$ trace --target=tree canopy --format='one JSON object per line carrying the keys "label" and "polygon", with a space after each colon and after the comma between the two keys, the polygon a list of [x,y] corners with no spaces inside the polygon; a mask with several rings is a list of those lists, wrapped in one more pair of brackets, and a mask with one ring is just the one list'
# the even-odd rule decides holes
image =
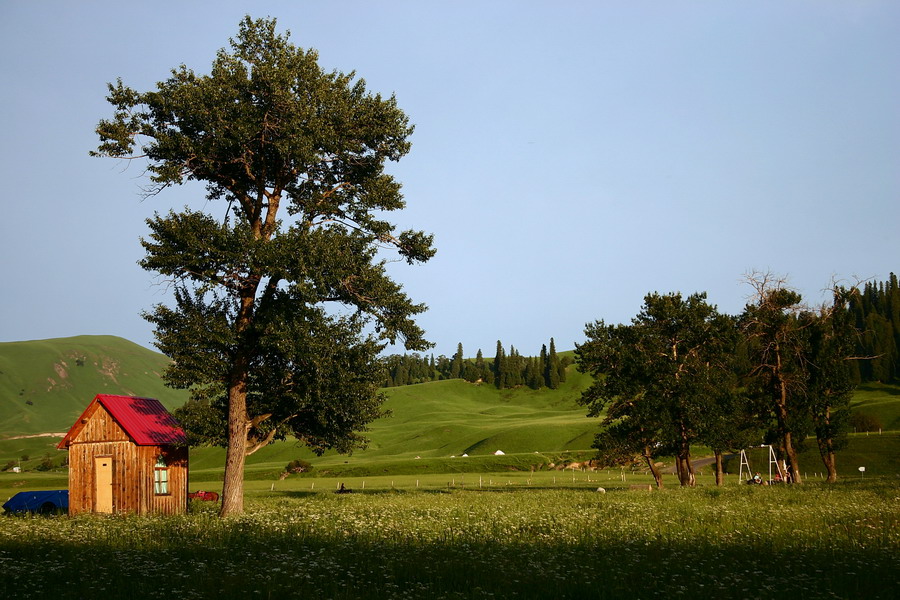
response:
{"label": "tree canopy", "polygon": [[690,457],[690,445],[702,435],[714,411],[717,398],[725,388],[733,340],[731,321],[706,302],[706,294],[699,293],[683,298],[678,292],[664,295],[654,293],[646,295],[642,309],[629,325],[608,325],[602,321],[587,325],[585,332],[587,341],[575,349],[579,369],[595,376],[594,384],[583,393],[581,400],[589,409],[589,415],[598,416],[607,409],[605,422],[612,426],[597,440],[602,453],[618,450],[633,453],[637,449],[647,462],[659,485],[661,481],[652,461],[660,453],[670,452],[675,454],[681,485],[692,485],[694,477]]}
{"label": "tree canopy", "polygon": [[833,303],[812,309],[802,304],[802,297],[783,280],[766,273],[750,273],[746,279],[756,292],[739,317],[719,314],[702,293],[683,298],[680,293],[646,295],[641,312],[627,325],[610,325],[600,320],[585,326],[586,343],[576,346],[578,368],[595,376],[594,384],[582,394],[581,402],[588,407],[589,416],[603,416],[605,425],[594,442],[604,460],[612,462],[642,457],[661,486],[660,474],[653,463],[657,456],[673,455],[681,485],[693,484],[690,450],[692,444],[708,445],[715,453],[717,482],[722,483],[722,454],[765,441],[776,446],[787,462],[794,482],[802,482],[797,449],[808,434],[814,434],[830,482],[837,479],[834,455],[844,442],[848,424],[850,394],[853,390],[854,346],[859,336],[850,307],[859,297],[858,290],[834,287]]}
{"label": "tree canopy", "polygon": [[139,92],[118,81],[108,87],[114,114],[96,127],[101,142],[93,155],[146,160],[150,195],[193,180],[204,183],[210,212],[185,209],[152,216],[141,267],[166,277],[175,293],[173,306],[157,305],[144,316],[154,325],[158,347],[175,361],[165,375],[169,385],[193,389],[193,403],[181,415],[202,439],[228,445],[222,515],[242,512],[244,456],[275,438],[292,434],[318,451],[331,447],[346,451],[365,443],[359,432],[380,413],[378,387],[383,377],[377,355],[386,343],[401,341],[412,351],[431,347],[413,318],[427,307],[413,302],[387,273],[384,252],[392,249],[409,264],[426,262],[434,253],[431,236],[419,231],[399,231],[381,215],[405,207],[400,184],[384,168],[409,152],[412,127],[394,99],[371,93],[354,73],[326,72],[318,65],[316,52],[295,47],[287,34],[276,33],[276,20],[244,18],[228,48],[219,50],[208,74],[198,74],[182,64],[151,91]]}

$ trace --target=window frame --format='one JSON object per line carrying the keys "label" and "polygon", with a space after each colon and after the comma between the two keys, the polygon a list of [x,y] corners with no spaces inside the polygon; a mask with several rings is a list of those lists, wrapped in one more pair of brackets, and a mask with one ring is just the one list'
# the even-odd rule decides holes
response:
{"label": "window frame", "polygon": [[154,467],[153,484],[154,496],[170,496],[171,494],[169,475],[170,466],[166,463],[164,455],[159,454]]}

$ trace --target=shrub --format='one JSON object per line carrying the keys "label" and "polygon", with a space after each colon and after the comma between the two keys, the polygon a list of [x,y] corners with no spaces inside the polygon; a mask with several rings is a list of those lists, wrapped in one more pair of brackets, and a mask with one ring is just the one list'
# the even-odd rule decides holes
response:
{"label": "shrub", "polygon": [[861,412],[854,412],[850,415],[849,420],[850,425],[856,432],[872,432],[881,430],[883,427],[882,422],[876,417],[870,414]]}
{"label": "shrub", "polygon": [[313,467],[309,462],[302,459],[295,459],[288,463],[285,468],[285,472],[291,474],[297,474],[306,472],[310,471]]}

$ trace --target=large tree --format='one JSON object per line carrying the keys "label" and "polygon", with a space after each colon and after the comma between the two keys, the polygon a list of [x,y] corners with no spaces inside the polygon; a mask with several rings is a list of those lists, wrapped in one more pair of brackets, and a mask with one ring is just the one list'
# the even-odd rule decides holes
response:
{"label": "large tree", "polygon": [[429,347],[413,318],[426,307],[412,302],[386,271],[384,250],[393,249],[410,264],[427,261],[434,253],[431,236],[415,231],[399,232],[379,215],[405,207],[398,182],[384,170],[385,162],[398,160],[409,151],[412,128],[394,99],[370,93],[354,73],[324,72],[318,64],[316,51],[298,48],[276,30],[276,21],[245,18],[228,49],[219,50],[208,74],[197,74],[182,64],[152,91],[138,92],[119,81],[108,88],[114,116],[97,125],[100,144],[94,155],[146,160],[150,195],[192,180],[205,184],[210,214],[187,208],[151,218],[142,266],[167,278],[175,295],[173,306],[158,305],[144,316],[155,325],[156,345],[174,361],[165,376],[170,385],[192,389],[194,400],[184,416],[201,425],[207,440],[228,444],[221,515],[242,512],[244,457],[273,439],[292,434],[315,449],[349,450],[365,442],[359,432],[381,412],[377,389],[383,380],[376,357],[384,343],[401,340],[409,350]]}
{"label": "large tree", "polygon": [[813,423],[819,452],[827,472],[827,483],[836,482],[838,478],[835,453],[846,445],[849,426],[850,404],[852,393],[855,388],[853,372],[856,357],[852,356],[858,333],[852,322],[853,316],[848,308],[849,301],[860,294],[856,288],[845,289],[834,286],[833,291],[833,303],[829,306],[822,306],[816,311],[802,314],[801,319],[807,330],[807,345],[809,372],[806,390],[808,407]]}
{"label": "large tree", "polygon": [[[615,440],[615,447],[629,451],[638,450],[653,470],[653,456],[664,450],[675,453],[677,469],[681,485],[694,485],[694,476],[689,446],[702,434],[729,371],[726,360],[732,347],[734,326],[731,319],[718,313],[715,307],[707,303],[705,293],[694,294],[685,299],[678,293],[662,295],[655,293],[646,296],[642,310],[629,325],[608,325],[601,321],[588,325],[585,331],[587,341],[575,349],[579,369],[595,375],[595,382],[582,395],[581,402],[589,407],[590,415],[597,416],[608,406],[606,421],[612,432],[597,437],[598,445]],[[620,438],[626,434],[635,438],[625,444]]]}
{"label": "large tree", "polygon": [[788,287],[786,280],[766,273],[747,274],[747,280],[755,292],[752,302],[747,305],[741,318],[751,362],[749,391],[758,401],[774,427],[772,431],[787,459],[794,483],[803,483],[798,458],[798,446],[809,433],[814,433],[820,454],[827,471],[827,482],[837,481],[835,453],[846,444],[851,395],[855,386],[854,361],[866,358],[853,355],[861,333],[855,327],[851,304],[860,296],[858,288],[832,287],[832,303],[813,310],[802,304],[800,294]]}
{"label": "large tree", "polygon": [[803,483],[799,464],[798,443],[804,439],[809,428],[809,418],[807,388],[809,364],[807,332],[808,323],[803,322],[798,316],[808,309],[802,304],[802,295],[787,286],[786,280],[767,273],[752,272],[746,276],[747,283],[754,289],[754,295],[741,314],[740,325],[747,342],[750,365],[749,379],[751,396],[755,397],[774,422],[774,435],[786,457],[794,483]]}

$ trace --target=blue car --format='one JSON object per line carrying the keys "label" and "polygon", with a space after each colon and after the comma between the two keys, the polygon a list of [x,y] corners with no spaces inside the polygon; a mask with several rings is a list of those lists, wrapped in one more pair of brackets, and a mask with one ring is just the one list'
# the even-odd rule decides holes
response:
{"label": "blue car", "polygon": [[69,497],[69,490],[53,490],[51,491],[24,491],[16,494],[3,504],[3,509],[9,513],[36,513],[43,514],[68,513]]}

